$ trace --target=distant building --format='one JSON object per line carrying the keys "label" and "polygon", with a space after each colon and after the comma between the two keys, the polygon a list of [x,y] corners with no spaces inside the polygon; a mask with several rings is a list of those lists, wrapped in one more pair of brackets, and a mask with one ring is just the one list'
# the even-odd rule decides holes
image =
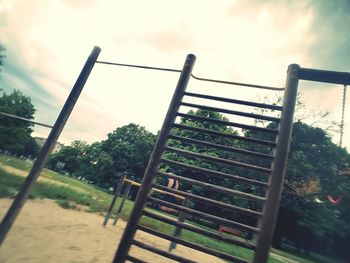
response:
{"label": "distant building", "polygon": [[[52,153],[55,153],[60,151],[64,146],[64,144],[57,142],[56,143],[52,151]],[[37,144],[41,147],[43,146],[46,140],[46,138],[38,137],[34,137],[35,140]]]}

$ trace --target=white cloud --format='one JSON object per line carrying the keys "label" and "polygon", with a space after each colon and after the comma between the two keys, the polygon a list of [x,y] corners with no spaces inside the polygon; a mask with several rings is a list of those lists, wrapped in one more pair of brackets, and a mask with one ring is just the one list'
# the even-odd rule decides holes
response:
{"label": "white cloud", "polygon": [[[318,46],[319,32],[313,30],[317,15],[317,10],[309,1],[292,3],[271,1],[262,3],[258,1],[164,1],[100,1],[96,0],[84,1],[45,1],[3,0],[0,4],[0,34],[11,55],[8,59],[20,61],[26,72],[47,91],[53,104],[50,112],[58,112],[75,81],[89,53],[94,45],[99,45],[102,49],[100,60],[142,64],[181,69],[187,53],[196,53],[197,59],[194,71],[195,75],[211,78],[278,86],[283,86],[288,65],[295,62],[307,67],[316,67],[317,63],[309,51]],[[91,141],[103,139],[104,135],[119,126],[132,121],[138,123],[155,132],[160,128],[163,119],[177,80],[178,74],[137,70],[135,69],[96,65],[67,126],[62,138],[63,140],[80,139]],[[227,88],[191,81],[191,88],[202,86],[207,90],[213,90],[225,96]],[[249,99],[262,93],[257,90],[248,89],[240,95]],[[44,108],[39,106],[38,119],[46,114]],[[335,93],[329,91],[328,97],[333,98]],[[329,109],[335,109],[337,105],[333,103]],[[305,92],[305,96],[312,97],[311,93]]]}

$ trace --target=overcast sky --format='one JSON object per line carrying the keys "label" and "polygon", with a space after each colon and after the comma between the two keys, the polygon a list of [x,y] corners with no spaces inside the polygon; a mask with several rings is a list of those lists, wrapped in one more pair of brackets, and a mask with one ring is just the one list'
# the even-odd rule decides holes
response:
{"label": "overcast sky", "polygon": [[[284,87],[287,65],[294,63],[306,67],[350,72],[350,5],[348,0],[278,1],[239,0],[235,1],[213,0],[142,1],[96,0],[34,0],[0,0],[0,41],[6,48],[6,59],[0,82],[0,86],[7,94],[16,88],[31,97],[36,108],[35,121],[53,124],[86,59],[95,45],[103,48],[98,60],[181,69],[187,53],[194,53],[197,59],[193,74],[203,77]],[[155,133],[160,129],[179,74],[108,66],[97,63],[59,141],[66,143],[77,139],[92,142],[106,139],[106,134],[123,125],[133,122],[141,125]],[[301,82],[300,86],[307,109],[331,111],[333,120],[340,121],[342,86]],[[202,86],[213,94],[229,96],[222,85],[210,85],[191,80],[190,87]],[[236,93],[247,99],[255,100],[267,95],[260,91],[247,88]],[[350,147],[350,104],[348,95],[345,146]],[[49,131],[41,127],[35,127],[34,135],[46,137]],[[334,141],[339,142],[339,134],[335,134]]]}

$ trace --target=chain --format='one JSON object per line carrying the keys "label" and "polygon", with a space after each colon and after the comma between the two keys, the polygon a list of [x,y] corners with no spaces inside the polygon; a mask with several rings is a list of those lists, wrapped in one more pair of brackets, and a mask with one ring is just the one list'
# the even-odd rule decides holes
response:
{"label": "chain", "polygon": [[343,139],[344,127],[345,112],[346,100],[346,93],[347,85],[344,85],[343,92],[342,109],[341,121],[340,128],[340,140],[339,144],[341,148],[342,146]]}

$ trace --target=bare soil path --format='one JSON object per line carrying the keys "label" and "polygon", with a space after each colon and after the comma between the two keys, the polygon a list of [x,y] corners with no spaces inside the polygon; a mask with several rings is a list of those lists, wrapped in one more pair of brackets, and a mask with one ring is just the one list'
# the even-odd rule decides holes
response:
{"label": "bare soil path", "polygon": [[[109,225],[105,227],[102,227],[103,217],[96,214],[60,208],[53,200],[41,199],[43,200],[28,200],[3,244],[0,250],[0,263],[7,263],[30,262],[36,263],[49,262],[81,263],[84,262],[94,263],[101,262],[112,262],[113,257],[126,222],[120,220],[116,226]],[[225,262],[214,257],[186,248],[181,245],[173,252],[187,258],[203,263]],[[160,249],[167,250],[169,242],[155,237],[139,231],[137,235],[137,239]],[[138,248],[132,248],[131,254],[148,262],[156,263],[169,262],[169,260]],[[10,205],[12,200],[4,198],[0,200],[0,218],[2,218],[7,209]]]}

